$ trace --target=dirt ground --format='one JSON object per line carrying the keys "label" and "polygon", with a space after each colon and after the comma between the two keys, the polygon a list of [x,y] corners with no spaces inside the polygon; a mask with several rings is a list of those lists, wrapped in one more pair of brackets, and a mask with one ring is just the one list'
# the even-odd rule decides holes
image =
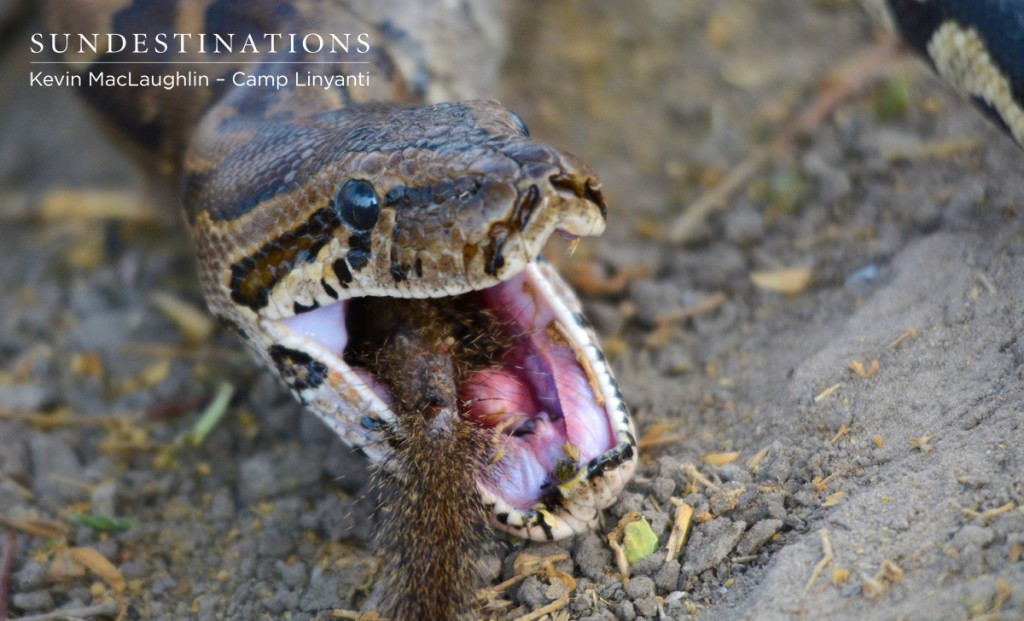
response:
{"label": "dirt ground", "polygon": [[[771,140],[798,112],[837,83],[835,71],[874,46],[878,33],[852,1],[573,1],[518,3],[500,95],[530,126],[533,135],[571,149],[601,173],[611,212],[610,230],[567,257],[560,245],[551,254],[578,287],[611,357],[645,446],[638,474],[596,533],[546,545],[498,540],[487,570],[496,583],[523,573],[525,555],[562,558],[492,597],[491,617],[514,619],[551,604],[552,619],[641,619],[1024,620],[1024,287],[1024,154],[911,57],[889,60],[883,77],[769,162],[681,243],[665,238],[686,207]],[[85,619],[328,619],[364,605],[372,590],[375,564],[367,542],[373,526],[367,467],[255,366],[232,336],[198,318],[175,319],[173,300],[202,307],[190,246],[172,209],[165,209],[142,175],[104,139],[67,92],[27,88],[27,48],[17,42],[30,23],[3,44],[0,101],[0,549],[14,549],[9,602],[11,618],[48,619],[55,608]],[[631,511],[644,516],[659,539],[658,552],[631,566],[628,584],[618,572],[606,535]],[[192,436],[205,402],[225,384],[235,389],[224,419],[199,443]],[[668,561],[666,548],[682,503],[694,510],[691,531],[680,557]],[[129,519],[103,524],[82,521],[89,514]]]}

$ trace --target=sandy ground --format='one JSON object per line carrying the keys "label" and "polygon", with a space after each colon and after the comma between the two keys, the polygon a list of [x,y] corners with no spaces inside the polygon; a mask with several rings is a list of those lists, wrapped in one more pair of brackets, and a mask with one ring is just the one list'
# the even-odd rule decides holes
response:
{"label": "sandy ground", "polygon": [[[488,614],[512,619],[557,601],[555,619],[1024,620],[1024,341],[1024,237],[1021,232],[1024,154],[912,59],[897,57],[884,78],[764,168],[683,244],[664,241],[664,233],[689,204],[771,138],[832,82],[822,78],[872,45],[875,33],[853,2],[621,2],[577,1],[520,5],[501,94],[539,136],[572,149],[602,173],[613,221],[604,238],[584,242],[571,260],[555,249],[602,335],[647,447],[637,476],[598,532],[549,546],[499,540],[488,572],[497,581],[516,575],[515,558],[563,554],[556,566],[493,596],[507,603]],[[375,563],[366,543],[373,526],[365,466],[253,364],[229,334],[190,335],[161,308],[160,295],[201,307],[191,254],[181,226],[126,159],[109,146],[67,93],[26,88],[27,56],[19,45],[6,45],[0,77],[0,478],[1,548],[16,541],[9,601],[13,618],[72,608],[84,618],[179,619],[328,619],[333,609],[359,609],[372,591]],[[631,511],[643,515],[659,538],[659,551],[631,567],[628,585],[618,573],[606,536]],[[186,440],[205,401],[225,383],[235,388],[226,417],[198,447]],[[788,296],[754,285],[750,274],[790,268],[811,274],[807,286]],[[692,532],[679,559],[665,560],[679,502],[694,509]],[[82,196],[99,196],[102,206],[125,202],[136,217],[83,217]],[[87,513],[132,518],[127,530],[110,534],[73,518]],[[73,188],[74,216],[60,215],[62,188]]]}

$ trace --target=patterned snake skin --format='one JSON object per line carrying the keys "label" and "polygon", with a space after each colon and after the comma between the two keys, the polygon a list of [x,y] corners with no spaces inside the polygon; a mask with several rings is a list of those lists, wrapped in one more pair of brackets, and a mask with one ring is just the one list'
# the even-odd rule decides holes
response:
{"label": "patterned snake skin", "polygon": [[[162,171],[181,179],[184,209],[197,252],[202,289],[212,311],[242,337],[259,359],[276,371],[299,400],[350,444],[377,462],[390,454],[386,433],[396,420],[387,386],[344,358],[347,343],[362,327],[348,321],[350,304],[362,297],[431,298],[462,295],[499,316],[518,339],[512,357],[466,380],[459,390],[469,418],[504,435],[499,473],[477,486],[496,527],[525,538],[551,540],[590,528],[632,475],[637,457],[632,423],[614,378],[575,296],[550,266],[536,258],[554,231],[568,238],[599,234],[605,228],[605,206],[596,174],[573,155],[532,140],[520,118],[492,100],[422,105],[423,84],[411,85],[388,50],[395,33],[363,19],[344,2],[291,0],[167,0],[104,2],[54,3],[51,18],[53,33],[121,33],[132,43],[127,51],[79,50],[75,37],[63,59],[75,61],[82,96]],[[218,37],[254,37],[262,55],[240,45],[214,53]],[[310,33],[339,40],[316,51],[301,44]],[[174,89],[130,85],[174,78],[185,82]],[[265,33],[284,33],[271,55]],[[138,32],[148,36],[144,52],[131,40]],[[301,43],[288,50],[291,34]]]}
{"label": "patterned snake skin", "polygon": [[1020,145],[1024,145],[1024,4],[1018,0],[861,0],[867,11],[899,35],[904,42],[927,60],[940,76],[972,101],[977,107]]}

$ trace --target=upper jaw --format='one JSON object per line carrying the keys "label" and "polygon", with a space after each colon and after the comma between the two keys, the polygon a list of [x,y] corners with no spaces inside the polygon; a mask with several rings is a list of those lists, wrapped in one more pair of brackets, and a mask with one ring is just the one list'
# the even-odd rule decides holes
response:
{"label": "upper jaw", "polygon": [[[339,234],[320,250],[314,259],[296,264],[269,292],[267,304],[251,315],[251,321],[282,321],[341,300],[361,297],[434,298],[455,296],[492,287],[515,276],[540,254],[545,243],[555,231],[567,239],[601,234],[605,228],[604,205],[596,178],[585,173],[566,172],[564,167],[546,165],[544,170],[520,180],[516,186],[483,194],[463,211],[433,206],[420,215],[408,215],[416,209],[385,210],[378,229],[365,234],[372,251],[357,264],[351,262],[353,236]],[[504,207],[487,209],[485,203],[502,195]],[[338,265],[342,267],[346,280],[338,276]]]}

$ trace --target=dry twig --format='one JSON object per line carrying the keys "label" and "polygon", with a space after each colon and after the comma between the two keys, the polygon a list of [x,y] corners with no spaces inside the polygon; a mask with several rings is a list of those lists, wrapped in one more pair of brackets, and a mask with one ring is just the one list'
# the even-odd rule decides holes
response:
{"label": "dry twig", "polygon": [[676,512],[672,531],[666,545],[667,552],[666,561],[671,561],[678,557],[687,539],[694,512],[693,508],[685,502],[676,498],[671,498],[672,503],[676,505]]}
{"label": "dry twig", "polygon": [[693,481],[701,484],[712,491],[718,491],[719,487],[700,473],[694,465],[689,463],[685,463],[680,466],[680,468],[684,474],[688,475]]}
{"label": "dry twig", "polygon": [[77,609],[65,609],[55,610],[47,613],[16,618],[10,621],[56,621],[68,619],[85,619],[97,617],[106,617],[119,612],[120,608],[116,602],[111,601],[107,601],[102,603]]}
{"label": "dry twig", "polygon": [[820,530],[821,545],[823,553],[822,558],[815,567],[807,583],[805,590],[809,592],[822,571],[834,561],[834,556],[827,529]]}

